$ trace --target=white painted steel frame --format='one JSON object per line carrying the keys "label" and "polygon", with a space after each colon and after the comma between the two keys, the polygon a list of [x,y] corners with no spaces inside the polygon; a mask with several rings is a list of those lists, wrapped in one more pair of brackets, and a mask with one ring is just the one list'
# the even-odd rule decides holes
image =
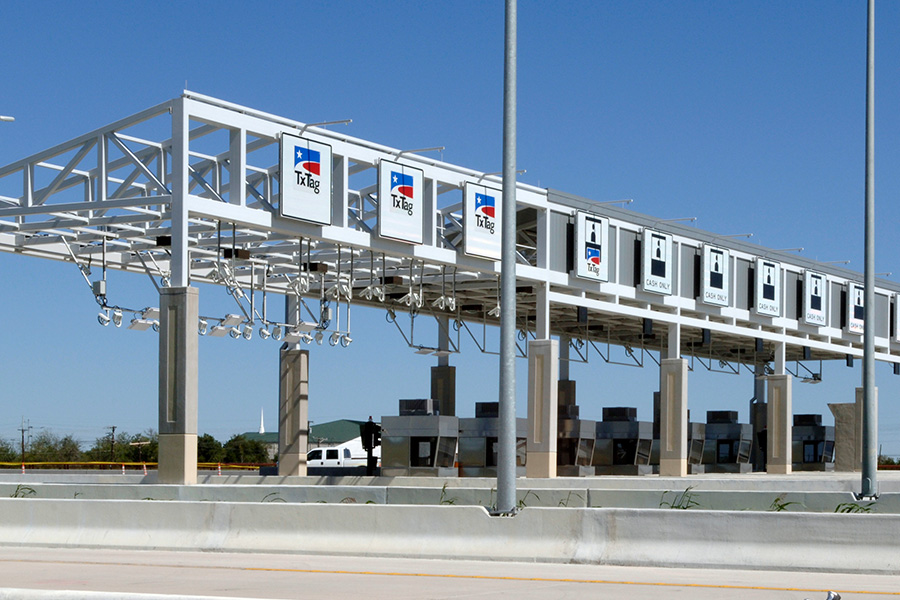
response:
{"label": "white painted steel frame", "polygon": [[[463,253],[463,190],[467,184],[501,186],[497,177],[186,91],[184,95],[0,169],[0,251],[71,261],[68,246],[80,260],[97,266],[105,250],[107,268],[150,274],[174,287],[202,281],[268,293],[314,297],[343,284],[351,303],[403,310],[427,310],[459,320],[498,324],[490,311],[496,304],[499,263]],[[860,274],[557,192],[518,183],[517,188],[517,323],[540,339],[550,335],[664,349],[670,324],[680,327],[681,355],[697,355],[702,330],[710,330],[715,345],[701,354],[749,364],[774,360],[776,346],[785,343],[789,361],[810,348],[813,360],[862,356],[861,338],[832,325],[822,327],[806,324],[802,318],[766,317],[736,306],[736,261],[774,260],[782,265],[782,290],[787,276],[812,269],[840,287],[861,280]],[[285,132],[328,144],[333,150],[333,225],[321,226],[279,216],[279,137]],[[378,237],[377,163],[383,159],[409,165],[423,171],[423,244],[417,245]],[[559,262],[554,253],[570,251],[553,224],[558,218],[572,222],[578,209],[609,219],[609,244],[616,247],[607,282],[588,281],[553,265]],[[672,235],[673,289],[671,295],[649,294],[626,281],[633,264],[623,257],[622,235],[639,236],[647,227]],[[712,244],[730,252],[731,307],[712,306],[682,290],[682,248],[702,253],[703,244]],[[890,332],[875,337],[876,359],[900,364],[900,336]],[[900,286],[880,280],[875,292],[889,308]],[[435,310],[431,305],[448,294],[447,273],[452,270],[454,302]],[[657,334],[649,337],[642,327],[645,318],[658,323]],[[418,307],[400,301],[417,288]],[[756,339],[764,340],[764,356],[755,356]],[[246,322],[262,322],[258,310],[244,317]],[[587,309],[587,323],[578,318],[577,308]],[[829,297],[829,311],[839,310],[840,303]],[[327,274],[315,274],[314,264],[325,265]],[[347,294],[336,293],[335,300],[347,303]],[[230,250],[235,258],[223,259],[223,250]],[[373,285],[385,295],[371,294]],[[282,320],[269,317],[265,325]]]}

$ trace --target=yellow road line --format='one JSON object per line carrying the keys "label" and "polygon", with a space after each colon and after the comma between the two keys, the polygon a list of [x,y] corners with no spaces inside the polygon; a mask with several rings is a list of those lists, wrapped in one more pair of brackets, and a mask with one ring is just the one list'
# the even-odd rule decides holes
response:
{"label": "yellow road line", "polygon": [[[0,558],[0,562],[17,563],[31,563],[126,567],[221,570],[255,572],[270,572],[329,575],[347,575],[438,578],[527,582],[636,586],[736,590],[827,593],[828,589],[714,584],[616,580],[615,580],[485,575],[402,572],[337,570],[261,567],[235,567],[215,565],[161,564],[121,562],[47,560],[7,559]],[[900,592],[860,590],[829,589],[844,594],[900,596]]]}

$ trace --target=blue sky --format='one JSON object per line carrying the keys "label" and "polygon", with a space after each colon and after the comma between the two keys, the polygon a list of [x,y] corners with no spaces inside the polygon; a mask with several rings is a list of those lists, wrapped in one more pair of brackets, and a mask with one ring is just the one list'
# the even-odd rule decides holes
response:
{"label": "blue sky", "polygon": [[[850,268],[862,271],[866,3],[862,1],[519,2],[518,162],[523,181],[601,200],[635,198],[632,209],[661,218],[697,217],[696,227],[722,234],[753,232],[753,242],[772,248],[804,247],[803,256],[824,261],[851,260]],[[158,2],[4,2],[0,23],[0,113],[16,116],[15,123],[0,123],[0,164],[6,164],[190,90],[306,122],[353,118],[346,133],[401,149],[444,146],[443,160],[484,171],[501,170],[503,2]],[[73,266],[1,254],[3,328],[0,337],[0,438],[17,439],[21,419],[90,442],[111,425],[133,433],[156,426],[156,335],[99,327],[93,299]],[[427,396],[431,359],[414,355],[379,311],[356,311],[351,348],[312,347],[311,417],[315,422],[396,414],[398,399]],[[276,430],[278,345],[272,340],[201,339],[200,429],[221,439],[258,427],[260,409],[265,408],[267,429]],[[877,271],[900,273],[900,255],[895,242],[900,214],[900,112],[889,108],[900,105],[900,15],[893,3],[880,3],[877,18],[876,141]],[[657,372],[594,362],[572,366],[583,417],[599,419],[602,406],[636,405],[640,419],[649,420]],[[745,420],[753,385],[750,375],[705,374],[698,368],[690,377],[690,406],[697,421],[710,409],[738,409]],[[458,413],[471,417],[476,401],[496,400],[496,356],[483,356],[470,340],[452,361],[458,368]],[[829,414],[825,403],[851,401],[861,374],[858,366],[826,365],[822,385],[794,385],[794,411]],[[884,453],[900,455],[899,378],[879,365],[880,430]],[[109,284],[136,306],[158,304],[147,279],[114,273]],[[201,313],[216,314],[228,307],[222,289],[201,288]],[[525,362],[518,361],[519,414],[525,416]]]}

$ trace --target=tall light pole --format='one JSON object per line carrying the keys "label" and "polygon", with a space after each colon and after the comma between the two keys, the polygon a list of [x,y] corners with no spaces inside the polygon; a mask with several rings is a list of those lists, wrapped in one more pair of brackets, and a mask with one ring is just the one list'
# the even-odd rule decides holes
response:
{"label": "tall light pole", "polygon": [[516,307],[515,303],[516,271],[515,240],[516,234],[516,71],[517,49],[516,31],[517,21],[517,0],[505,0],[505,54],[504,67],[502,193],[500,323],[500,355],[497,508],[497,513],[512,513],[516,506],[516,480],[515,335]]}
{"label": "tall light pole", "polygon": [[878,409],[875,394],[874,353],[874,315],[875,305],[874,282],[874,235],[875,231],[874,208],[874,0],[868,0],[866,103],[865,185],[865,212],[864,293],[865,319],[863,365],[862,457],[861,496],[870,498],[878,495],[877,478],[877,425]]}

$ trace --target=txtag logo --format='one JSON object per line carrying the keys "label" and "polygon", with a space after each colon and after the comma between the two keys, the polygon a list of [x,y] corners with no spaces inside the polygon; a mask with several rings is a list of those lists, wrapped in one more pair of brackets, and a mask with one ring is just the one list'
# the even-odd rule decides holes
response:
{"label": "txtag logo", "polygon": [[299,146],[295,146],[294,158],[294,166],[296,177],[297,186],[308,187],[317,194],[320,192],[321,156],[320,152]]}
{"label": "txtag logo", "polygon": [[391,171],[391,186],[390,190],[392,201],[392,207],[401,211],[407,212],[408,216],[412,216],[414,208],[413,200],[414,196],[414,180],[412,175],[395,171]]}
{"label": "txtag logo", "polygon": [[495,231],[495,198],[486,194],[475,193],[475,209],[474,213],[476,220],[476,226],[487,230],[493,235]]}

